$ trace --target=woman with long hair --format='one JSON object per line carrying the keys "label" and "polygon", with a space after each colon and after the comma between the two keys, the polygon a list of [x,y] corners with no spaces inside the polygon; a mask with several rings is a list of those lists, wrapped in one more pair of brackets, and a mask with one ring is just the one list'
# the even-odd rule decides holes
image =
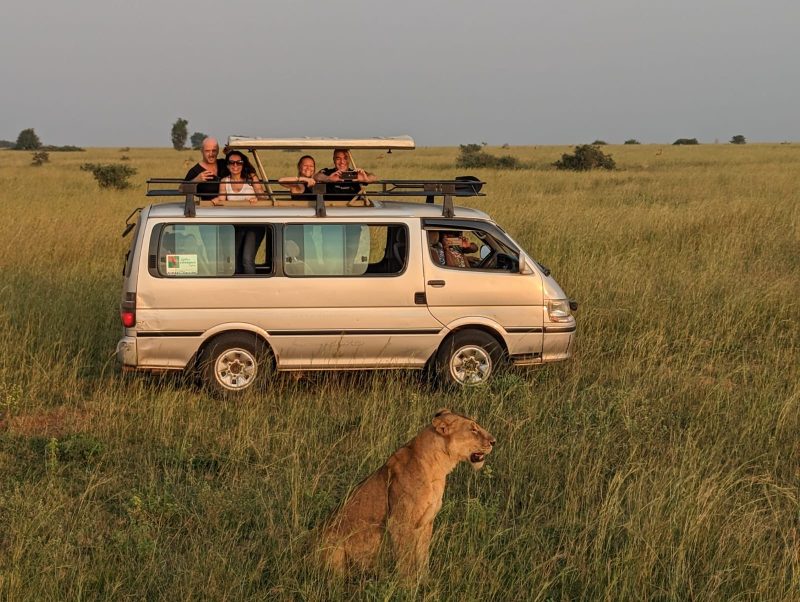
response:
{"label": "woman with long hair", "polygon": [[[257,180],[255,172],[246,156],[240,152],[234,150],[226,153],[226,162],[230,175],[221,179],[219,194],[212,202],[215,206],[222,206],[231,201],[240,201],[245,200],[254,205],[264,194],[263,185]],[[255,257],[258,249],[265,237],[265,226],[240,226],[235,226],[236,274],[256,274]]]}

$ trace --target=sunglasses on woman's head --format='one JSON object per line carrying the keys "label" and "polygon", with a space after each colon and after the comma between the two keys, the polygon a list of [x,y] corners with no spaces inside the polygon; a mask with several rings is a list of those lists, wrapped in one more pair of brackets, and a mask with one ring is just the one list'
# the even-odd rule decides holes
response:
{"label": "sunglasses on woman's head", "polygon": [[226,163],[229,165],[237,166],[241,166],[243,165],[243,161],[241,160],[230,160]]}

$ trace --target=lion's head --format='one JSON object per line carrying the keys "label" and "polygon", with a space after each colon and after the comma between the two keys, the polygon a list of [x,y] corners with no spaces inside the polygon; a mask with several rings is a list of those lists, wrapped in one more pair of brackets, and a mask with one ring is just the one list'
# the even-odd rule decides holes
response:
{"label": "lion's head", "polygon": [[446,449],[450,455],[458,457],[459,461],[469,461],[475,470],[479,469],[484,465],[485,457],[492,449],[496,441],[494,437],[474,420],[465,416],[454,413],[447,409],[441,409],[435,414],[432,424],[437,434],[445,438]]}

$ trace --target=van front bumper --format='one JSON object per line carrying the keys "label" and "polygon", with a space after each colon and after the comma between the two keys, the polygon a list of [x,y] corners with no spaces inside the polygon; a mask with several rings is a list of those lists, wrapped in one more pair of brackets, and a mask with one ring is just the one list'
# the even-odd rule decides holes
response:
{"label": "van front bumper", "polygon": [[116,349],[117,360],[124,366],[137,366],[137,341],[135,337],[125,336],[119,340]]}

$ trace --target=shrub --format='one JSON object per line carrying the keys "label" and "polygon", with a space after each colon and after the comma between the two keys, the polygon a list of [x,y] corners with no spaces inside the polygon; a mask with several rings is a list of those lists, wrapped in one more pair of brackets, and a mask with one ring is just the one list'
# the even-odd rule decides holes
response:
{"label": "shrub", "polygon": [[485,145],[473,144],[460,145],[460,155],[457,159],[456,163],[456,167],[461,168],[480,168],[503,169],[519,169],[523,167],[520,161],[515,157],[508,155],[497,157],[482,150]]}
{"label": "shrub", "polygon": [[42,146],[39,138],[32,127],[21,131],[19,134],[14,148],[17,150],[37,150]]}
{"label": "shrub", "polygon": [[52,152],[83,152],[86,150],[77,146],[71,145],[57,146],[51,145],[41,146],[41,150],[46,150]]}
{"label": "shrub", "polygon": [[14,142],[6,140],[0,140],[0,148],[6,148],[6,149],[10,148],[14,148],[15,144]]}
{"label": "shrub", "polygon": [[108,188],[123,189],[128,188],[132,185],[128,182],[128,178],[136,174],[137,170],[131,166],[116,164],[104,164],[86,163],[81,166],[81,170],[91,172],[94,176],[101,188]]}
{"label": "shrub", "polygon": [[40,166],[45,163],[49,162],[49,153],[43,150],[39,151],[33,153],[31,162],[33,166]]}
{"label": "shrub", "polygon": [[695,145],[699,144],[698,140],[695,138],[679,138],[672,144],[675,145]]}
{"label": "shrub", "polygon": [[744,135],[735,135],[731,138],[730,143],[733,144],[744,144],[746,143],[746,139]]}
{"label": "shrub", "polygon": [[567,170],[582,171],[600,168],[610,170],[616,169],[616,165],[611,155],[604,153],[598,148],[592,145],[580,145],[575,148],[574,154],[563,154],[561,159],[552,164],[559,170]]}
{"label": "shrub", "polygon": [[636,139],[629,139],[624,142],[625,145],[637,145],[642,144]]}
{"label": "shrub", "polygon": [[605,145],[609,144],[605,141],[603,140],[596,140],[590,144],[594,145],[593,146]]}

